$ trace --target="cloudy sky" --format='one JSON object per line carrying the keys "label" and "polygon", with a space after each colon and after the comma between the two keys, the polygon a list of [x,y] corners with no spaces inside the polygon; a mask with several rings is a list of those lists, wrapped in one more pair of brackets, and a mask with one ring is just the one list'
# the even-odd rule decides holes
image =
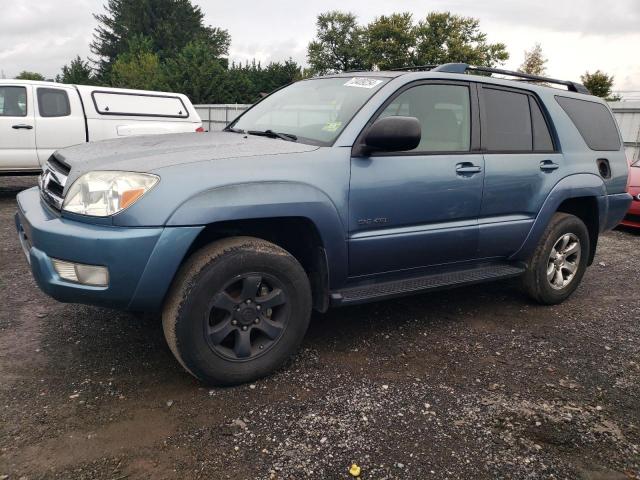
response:
{"label": "cloudy sky", "polygon": [[[488,33],[490,40],[506,42],[511,58],[505,66],[515,69],[522,62],[524,51],[538,41],[549,60],[547,67],[549,76],[577,80],[584,71],[600,69],[616,76],[615,90],[640,90],[640,0],[437,0],[245,0],[237,2],[226,0],[193,0],[205,11],[207,24],[227,29],[232,37],[231,56],[233,60],[257,59],[264,62],[282,60],[291,57],[301,63],[305,62],[306,46],[314,35],[316,14],[333,9],[347,10],[357,14],[363,24],[379,15],[403,11],[411,12],[415,19],[423,18],[428,11],[451,11],[455,13],[480,18],[482,30]],[[91,14],[102,10],[103,0],[0,0],[0,72],[9,78],[26,69],[40,72],[49,77],[54,77],[63,65],[76,55],[86,56],[90,54],[88,44],[96,24]]]}

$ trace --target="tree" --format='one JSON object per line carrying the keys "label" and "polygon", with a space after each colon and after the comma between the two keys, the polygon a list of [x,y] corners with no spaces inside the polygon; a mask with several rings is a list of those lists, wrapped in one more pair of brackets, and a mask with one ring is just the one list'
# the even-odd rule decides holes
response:
{"label": "tree", "polygon": [[69,64],[62,67],[62,74],[56,76],[56,81],[61,83],[81,85],[90,85],[94,84],[96,80],[94,76],[93,71],[88,61],[83,61],[78,54]]}
{"label": "tree", "polygon": [[416,46],[416,36],[411,13],[395,13],[389,16],[381,16],[377,18],[367,26],[365,32],[367,64],[374,66],[381,70],[385,70],[412,65],[414,51]]}
{"label": "tree", "polygon": [[414,25],[410,14],[404,13],[378,17],[365,28],[358,25],[356,17],[352,14],[335,11],[318,15],[316,39],[309,44],[307,56],[313,72],[322,74],[348,70],[367,69],[375,66],[381,69],[407,67],[415,65],[436,64],[460,62],[481,66],[494,66],[505,62],[509,57],[504,43],[489,43],[486,34],[480,31],[479,21],[471,17],[464,17],[445,12],[432,12],[423,20]]}
{"label": "tree", "polygon": [[479,20],[471,17],[464,17],[446,12],[433,12],[428,14],[425,20],[420,22],[416,28],[417,43],[416,48],[416,64],[440,64],[454,62],[460,62],[480,66],[492,67],[504,63],[509,57],[505,43],[488,43],[486,34],[480,31]]}
{"label": "tree", "polygon": [[317,28],[316,39],[308,44],[307,59],[313,71],[318,74],[324,74],[342,71],[368,68],[365,57],[365,51],[363,47],[363,30],[357,23],[355,14],[331,11],[319,15],[316,22]]}
{"label": "tree", "polygon": [[93,53],[99,57],[97,61],[98,73],[102,76],[108,76],[111,67],[120,54],[127,52],[129,41],[135,36],[142,36],[149,39],[152,53],[156,53],[160,61],[178,54],[188,43],[200,40],[207,44],[213,57],[227,56],[230,42],[228,31],[203,25],[204,15],[199,7],[192,4],[190,0],[108,0],[105,6],[106,13],[93,15],[99,24],[94,33],[94,39],[90,46]]}
{"label": "tree", "polygon": [[547,59],[543,55],[541,45],[537,42],[532,49],[528,51],[525,51],[524,60],[518,70],[519,72],[533,75],[544,76],[546,73],[546,67]]}
{"label": "tree", "polygon": [[612,101],[620,100],[621,97],[617,95],[612,95],[612,89],[614,82],[614,76],[610,76],[600,70],[597,70],[593,73],[586,72],[581,77],[582,82],[587,89],[594,95]]}
{"label": "tree", "polygon": [[134,36],[129,42],[129,46],[128,51],[119,55],[113,64],[111,69],[110,80],[111,85],[116,87],[125,88],[149,90],[165,90],[166,86],[160,61],[159,56],[152,51],[152,40],[148,38],[140,36]]}
{"label": "tree", "polygon": [[260,99],[263,95],[268,94],[279,88],[302,78],[305,73],[299,65],[291,59],[284,62],[272,62],[263,68],[260,63],[255,61],[242,65],[233,63],[227,73],[224,93],[225,103],[252,103]]}
{"label": "tree", "polygon": [[44,81],[45,77],[41,74],[36,72],[25,71],[21,71],[17,77],[16,75],[16,79],[23,80],[35,80]]}
{"label": "tree", "polygon": [[227,73],[226,66],[221,63],[219,59],[211,56],[208,44],[201,40],[188,43],[175,57],[167,59],[163,69],[165,81],[169,90],[186,94],[193,103],[224,103],[224,89]]}

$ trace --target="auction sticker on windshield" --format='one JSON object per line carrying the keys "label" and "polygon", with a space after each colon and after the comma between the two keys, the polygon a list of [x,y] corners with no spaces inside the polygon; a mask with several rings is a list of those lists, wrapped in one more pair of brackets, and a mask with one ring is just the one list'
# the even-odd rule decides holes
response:
{"label": "auction sticker on windshield", "polygon": [[364,88],[371,89],[384,82],[381,80],[364,77],[354,77],[344,84],[344,86],[353,87]]}

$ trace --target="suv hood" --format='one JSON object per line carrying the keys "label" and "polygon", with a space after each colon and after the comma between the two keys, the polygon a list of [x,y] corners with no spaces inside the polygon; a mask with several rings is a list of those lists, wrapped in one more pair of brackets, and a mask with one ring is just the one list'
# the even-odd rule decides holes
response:
{"label": "suv hood", "polygon": [[265,137],[228,132],[214,132],[212,133],[189,133],[137,136],[82,144],[60,150],[55,153],[56,158],[71,167],[67,185],[84,173],[95,170],[117,170],[143,172],[150,172],[163,167],[205,161],[256,156],[264,156],[311,151],[316,150],[316,146]]}

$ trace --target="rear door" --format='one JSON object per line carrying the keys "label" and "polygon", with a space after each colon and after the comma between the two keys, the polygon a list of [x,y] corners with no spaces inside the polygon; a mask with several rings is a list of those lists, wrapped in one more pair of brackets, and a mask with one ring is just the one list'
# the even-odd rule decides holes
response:
{"label": "rear door", "polygon": [[36,124],[36,140],[39,161],[43,165],[55,150],[87,141],[84,113],[77,92],[72,88],[50,86],[36,86],[34,91],[37,109],[35,118]]}
{"label": "rear door", "polygon": [[477,116],[477,95],[474,83],[437,81],[413,84],[396,93],[373,119],[395,115],[417,117],[421,124],[422,138],[418,147],[412,151],[372,154],[367,157],[352,157],[349,202],[349,269],[352,277],[431,266],[474,259],[477,255],[478,230],[477,221],[481,203],[483,179],[483,157],[479,149],[479,122]]}
{"label": "rear door", "polygon": [[557,150],[550,122],[541,102],[530,92],[523,90],[484,85],[480,89],[480,107],[485,169],[483,198],[479,221],[479,255],[484,258],[509,256],[517,250],[525,239],[541,206],[553,187],[564,175],[565,168],[563,155]]}
{"label": "rear door", "polygon": [[31,85],[21,85],[1,84],[0,89],[0,171],[35,170],[39,168],[36,149],[34,123],[34,110]]}

